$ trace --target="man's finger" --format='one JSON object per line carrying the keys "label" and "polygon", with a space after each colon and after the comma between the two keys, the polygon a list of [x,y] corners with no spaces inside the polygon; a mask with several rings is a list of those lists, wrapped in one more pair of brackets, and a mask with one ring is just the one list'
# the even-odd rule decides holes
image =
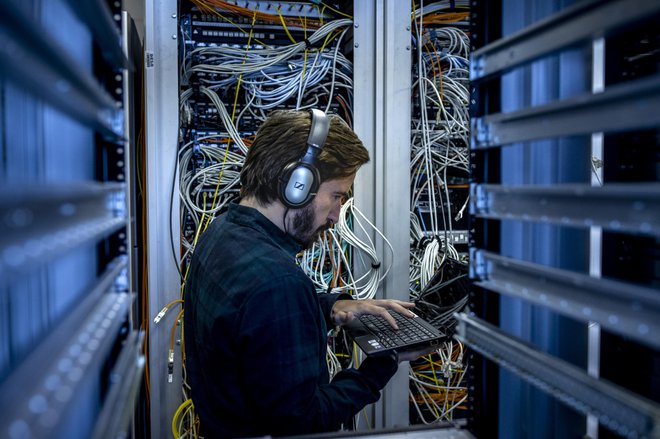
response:
{"label": "man's finger", "polygon": [[375,299],[371,301],[382,306],[385,306],[393,303],[398,304],[406,308],[413,308],[416,306],[414,302],[405,301],[401,300],[393,299]]}
{"label": "man's finger", "polygon": [[[411,318],[415,316],[415,314],[408,309],[406,308],[413,308],[411,307],[405,307],[398,303],[393,304],[393,309],[399,313],[407,317]],[[413,306],[414,308],[414,304],[412,304]]]}
{"label": "man's finger", "polygon": [[398,300],[383,300],[379,301],[378,305],[383,307],[389,309],[393,310],[404,316],[409,317],[414,317],[414,314],[408,308],[414,308],[415,304],[411,302],[407,302]]}
{"label": "man's finger", "polygon": [[414,302],[404,301],[399,300],[395,300],[393,301],[405,308],[415,308],[416,306]]}
{"label": "man's finger", "polygon": [[395,320],[385,307],[374,305],[370,305],[370,313],[382,316],[390,325],[394,329],[398,330],[399,328]]}

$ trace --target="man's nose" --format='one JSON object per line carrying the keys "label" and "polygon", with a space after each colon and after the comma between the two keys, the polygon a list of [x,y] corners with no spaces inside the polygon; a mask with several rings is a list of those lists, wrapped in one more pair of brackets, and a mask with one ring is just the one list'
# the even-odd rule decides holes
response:
{"label": "man's nose", "polygon": [[335,225],[338,221],[341,208],[341,204],[338,203],[329,213],[328,218]]}

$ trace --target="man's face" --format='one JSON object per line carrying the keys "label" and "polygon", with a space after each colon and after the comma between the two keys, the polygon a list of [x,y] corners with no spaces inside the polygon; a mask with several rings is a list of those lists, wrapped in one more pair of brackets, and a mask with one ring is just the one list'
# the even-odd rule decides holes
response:
{"label": "man's face", "polygon": [[348,198],[348,193],[354,181],[355,175],[352,176],[333,180],[329,180],[321,184],[313,201],[308,205],[303,208],[294,210],[292,215],[290,233],[297,240],[306,248],[311,247],[321,233],[337,222],[342,204]]}

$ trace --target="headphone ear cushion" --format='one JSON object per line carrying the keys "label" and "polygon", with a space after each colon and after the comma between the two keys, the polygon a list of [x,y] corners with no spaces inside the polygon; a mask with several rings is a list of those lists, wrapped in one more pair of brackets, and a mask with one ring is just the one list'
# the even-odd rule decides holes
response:
{"label": "headphone ear cushion", "polygon": [[320,182],[320,176],[317,168],[309,164],[301,162],[293,162],[284,167],[279,183],[279,192],[280,200],[286,207],[293,208],[300,208],[305,206],[311,202],[318,189]]}

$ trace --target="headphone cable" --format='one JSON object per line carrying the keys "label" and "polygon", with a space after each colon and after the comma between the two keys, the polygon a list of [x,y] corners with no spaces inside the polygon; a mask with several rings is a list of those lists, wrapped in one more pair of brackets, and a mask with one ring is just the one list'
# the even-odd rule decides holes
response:
{"label": "headphone cable", "polygon": [[283,225],[285,234],[288,234],[287,226],[286,222],[286,218],[289,211],[289,207],[285,207],[285,210],[283,216]]}

